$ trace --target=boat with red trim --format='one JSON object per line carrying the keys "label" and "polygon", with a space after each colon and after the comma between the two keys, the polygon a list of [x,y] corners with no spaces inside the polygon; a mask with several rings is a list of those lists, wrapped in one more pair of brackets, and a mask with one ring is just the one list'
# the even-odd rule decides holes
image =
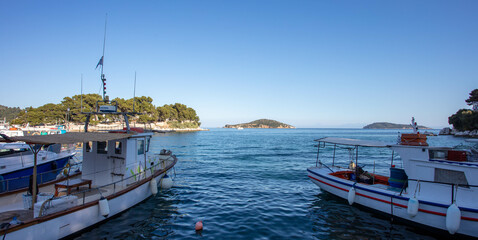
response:
{"label": "boat with red trim", "polygon": [[[438,147],[428,146],[425,136],[417,132],[412,134],[402,134],[398,144],[390,144],[374,141],[328,137],[315,140],[318,144],[316,166],[307,169],[309,178],[322,190],[347,200],[350,205],[360,205],[390,215],[395,218],[437,229],[443,230],[451,234],[473,237],[478,237],[478,181],[478,151],[473,147],[466,149],[461,148]],[[372,147],[392,150],[392,156],[390,166],[390,177],[364,171],[358,159],[359,149]],[[337,152],[342,149],[348,149],[350,158],[345,164],[337,159]],[[395,167],[393,160],[397,161],[397,153],[400,157],[402,167]],[[329,156],[331,161],[323,162],[320,154]],[[329,153],[321,153],[327,149]]]}

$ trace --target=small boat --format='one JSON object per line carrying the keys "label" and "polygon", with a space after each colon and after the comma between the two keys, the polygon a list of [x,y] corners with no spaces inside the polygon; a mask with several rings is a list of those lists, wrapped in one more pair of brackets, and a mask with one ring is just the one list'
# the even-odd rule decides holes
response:
{"label": "small boat", "polygon": [[241,127],[238,127],[237,130],[243,130],[245,128]]}
{"label": "small boat", "polygon": [[[34,160],[34,155],[32,150],[28,144],[22,143],[0,143],[0,193],[21,189],[29,186],[29,177],[33,174]],[[76,153],[72,148],[62,150],[60,144],[54,144],[44,148],[44,150],[39,150],[37,153],[38,162],[37,163],[38,183],[43,184],[55,180],[65,166]],[[3,139],[8,138],[5,135]]]}
{"label": "small boat", "polygon": [[[469,237],[478,237],[478,181],[478,151],[472,147],[468,148],[432,147],[428,146],[425,136],[417,132],[412,134],[402,134],[400,140],[397,144],[390,144],[372,141],[329,137],[317,139],[318,145],[317,161],[315,166],[308,168],[308,177],[322,190],[347,200],[350,205],[361,205],[399,219],[417,226],[441,230],[447,234],[454,234]],[[359,149],[370,148],[385,148],[393,150],[390,166],[390,175],[386,176],[364,171],[358,159]],[[350,151],[349,160],[344,163],[337,158],[336,151],[346,148]],[[396,153],[400,154],[403,168],[399,168],[393,163]],[[318,153],[329,156],[331,161],[324,162]],[[328,155],[321,152],[325,150],[329,150]]]}
{"label": "small boat", "polygon": [[17,127],[13,126],[9,126],[9,125],[6,120],[6,118],[2,119],[4,120],[0,120],[0,133],[9,137],[16,136],[23,136],[24,134],[24,132],[20,129]]}
{"label": "small boat", "polygon": [[5,135],[9,137],[20,136],[24,136],[24,131],[21,130],[17,128],[13,127],[12,128],[4,129],[0,130],[0,134],[1,134]]}

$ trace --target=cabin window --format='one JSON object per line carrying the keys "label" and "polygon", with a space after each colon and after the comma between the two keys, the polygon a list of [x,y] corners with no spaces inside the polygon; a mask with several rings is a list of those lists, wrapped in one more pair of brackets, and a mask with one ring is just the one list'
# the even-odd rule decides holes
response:
{"label": "cabin window", "polygon": [[107,152],[107,142],[105,141],[101,142],[97,142],[97,153],[100,154],[106,154]]}
{"label": "cabin window", "polygon": [[30,150],[25,148],[21,148],[19,149],[0,149],[0,156],[7,156],[11,154],[18,153],[28,152]]}
{"label": "cabin window", "polygon": [[116,141],[115,144],[115,154],[121,154],[122,152],[122,143],[120,141]]}
{"label": "cabin window", "polygon": [[447,151],[445,150],[431,150],[430,149],[429,154],[430,159],[447,159]]}
{"label": "cabin window", "polygon": [[464,173],[465,172],[452,170],[445,169],[435,168],[435,172],[434,179],[435,182],[439,182],[453,184],[457,184],[468,185],[468,182]]}
{"label": "cabin window", "polygon": [[144,142],[145,144],[144,140],[138,140],[137,143],[138,155],[144,154],[144,147],[145,146]]}
{"label": "cabin window", "polygon": [[92,150],[92,142],[91,141],[83,143],[85,144],[85,148],[86,152],[91,152]]}
{"label": "cabin window", "polygon": [[150,138],[147,138],[146,141],[146,152],[149,152],[150,140]]}

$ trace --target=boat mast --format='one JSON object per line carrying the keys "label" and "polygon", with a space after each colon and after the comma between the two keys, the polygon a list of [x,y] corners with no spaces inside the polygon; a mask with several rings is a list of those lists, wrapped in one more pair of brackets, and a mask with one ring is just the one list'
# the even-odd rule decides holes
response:
{"label": "boat mast", "polygon": [[133,102],[133,114],[135,111],[135,98],[136,84],[136,70],[135,72],[134,87]]}
{"label": "boat mast", "polygon": [[83,74],[81,74],[81,88],[80,103],[80,112],[83,112],[82,104],[83,92]]}

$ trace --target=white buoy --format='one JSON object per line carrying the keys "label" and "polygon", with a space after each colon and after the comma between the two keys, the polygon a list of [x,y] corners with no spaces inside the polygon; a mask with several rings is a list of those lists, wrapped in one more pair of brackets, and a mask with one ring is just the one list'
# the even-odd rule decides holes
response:
{"label": "white buoy", "polygon": [[407,211],[408,215],[413,218],[414,217],[417,215],[419,207],[419,202],[417,198],[415,197],[411,197],[408,202],[408,206]]}
{"label": "white buoy", "polygon": [[355,195],[356,192],[354,187],[353,187],[349,190],[348,195],[348,199],[349,205],[352,205],[354,203]]}
{"label": "white buoy", "polygon": [[101,198],[99,201],[99,204],[100,214],[104,217],[106,218],[109,214],[110,211],[108,202],[106,198],[102,197]]}
{"label": "white buoy", "polygon": [[158,191],[158,187],[157,182],[155,178],[151,178],[153,179],[150,182],[150,188],[153,195],[156,195]]}
{"label": "white buoy", "polygon": [[453,234],[457,232],[460,226],[461,217],[461,213],[456,203],[452,203],[447,210],[446,219],[446,227],[450,234]]}
{"label": "white buoy", "polygon": [[160,182],[161,186],[161,189],[168,189],[172,187],[173,186],[173,182],[171,178],[166,174],[162,177],[162,178]]}

